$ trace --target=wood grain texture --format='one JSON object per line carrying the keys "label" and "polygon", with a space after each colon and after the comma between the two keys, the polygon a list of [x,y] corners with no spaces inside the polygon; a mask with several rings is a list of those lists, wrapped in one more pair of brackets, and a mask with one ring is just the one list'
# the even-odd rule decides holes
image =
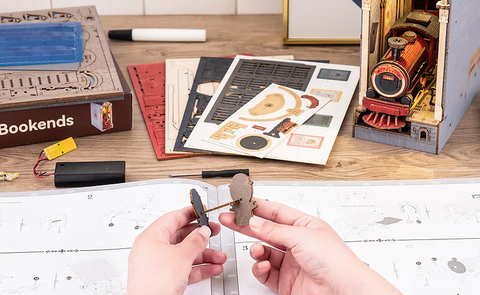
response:
{"label": "wood grain texture", "polygon": [[231,206],[230,211],[235,212],[235,222],[237,226],[246,226],[249,224],[249,220],[253,217],[253,210],[257,208],[258,206],[255,201],[252,201],[253,196],[254,192],[251,179],[246,174],[240,173],[234,176],[231,181],[229,185],[230,195],[233,201],[237,201]]}
{"label": "wood grain texture", "polygon": [[[352,138],[353,108],[358,100],[354,98],[327,164],[322,166],[236,156],[201,156],[157,162],[137,101],[134,106],[134,129],[131,131],[76,138],[78,149],[56,160],[42,164],[41,168],[52,172],[57,161],[96,161],[125,160],[127,164],[127,181],[134,181],[165,178],[170,174],[237,168],[250,168],[252,181],[276,180],[347,181],[390,180],[474,177],[480,176],[480,102],[474,103],[440,154],[434,155]],[[105,32],[111,29],[150,27],[181,28],[206,28],[208,42],[195,44],[166,43],[116,42],[110,41],[111,49],[123,72],[127,76],[126,66],[130,65],[159,62],[164,62],[166,58],[183,58],[250,53],[257,55],[294,55],[296,59],[329,59],[332,63],[359,65],[359,46],[283,46],[281,35],[281,15],[237,15],[232,16],[106,16],[101,18]],[[0,149],[0,171],[19,172],[20,176],[15,181],[0,183],[0,192],[54,189],[53,178],[41,180],[35,178],[31,171],[40,151],[54,142],[47,142],[25,146]],[[223,177],[203,180],[214,185],[228,184],[231,180]]]}

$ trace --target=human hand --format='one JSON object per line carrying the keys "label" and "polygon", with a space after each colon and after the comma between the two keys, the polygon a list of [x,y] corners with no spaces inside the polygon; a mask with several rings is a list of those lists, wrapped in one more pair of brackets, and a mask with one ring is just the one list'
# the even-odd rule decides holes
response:
{"label": "human hand", "polygon": [[209,223],[212,230],[205,226],[198,228],[198,223],[190,223],[197,218],[192,207],[189,207],[168,213],[156,220],[143,232],[136,239],[129,256],[127,295],[156,295],[163,294],[172,295],[183,294],[187,285],[218,275],[223,271],[223,265],[226,260],[226,254],[207,248],[211,232],[214,237],[220,232],[220,225],[216,223]]}
{"label": "human hand", "polygon": [[308,295],[312,294],[333,295],[360,295],[364,294],[373,295],[397,295],[402,294],[382,277],[372,270],[356,256],[333,229],[326,223],[319,219],[281,204],[256,199],[258,206],[254,211],[255,216],[251,218],[249,226],[239,227],[234,223],[235,215],[231,213],[222,213],[219,220],[226,227],[270,244],[272,247],[257,243],[250,248],[250,253],[255,262],[252,268],[253,274],[259,282],[281,295]]}

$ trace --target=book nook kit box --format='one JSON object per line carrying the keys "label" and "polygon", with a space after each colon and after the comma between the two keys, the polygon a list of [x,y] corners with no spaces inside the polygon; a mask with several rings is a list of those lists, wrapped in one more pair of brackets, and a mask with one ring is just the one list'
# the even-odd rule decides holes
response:
{"label": "book nook kit box", "polygon": [[83,60],[76,71],[56,70],[57,65],[43,65],[42,70],[31,71],[0,68],[0,148],[89,135],[128,130],[132,129],[132,94],[111,53],[97,13],[93,6],[60,9],[62,11],[41,10],[27,13],[23,12],[0,14],[1,20],[10,19],[16,23],[27,22],[25,16],[36,17],[36,21],[53,22],[67,21],[82,22]]}

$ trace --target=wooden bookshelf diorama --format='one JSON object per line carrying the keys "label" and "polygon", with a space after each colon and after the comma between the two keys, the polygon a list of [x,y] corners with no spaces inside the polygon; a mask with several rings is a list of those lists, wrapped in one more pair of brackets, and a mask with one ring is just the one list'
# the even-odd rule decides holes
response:
{"label": "wooden bookshelf diorama", "polygon": [[359,101],[355,111],[353,137],[438,154],[444,146],[480,90],[480,85],[477,74],[480,57],[480,20],[477,16],[480,11],[480,2],[473,0],[363,0],[362,11],[361,71]]}

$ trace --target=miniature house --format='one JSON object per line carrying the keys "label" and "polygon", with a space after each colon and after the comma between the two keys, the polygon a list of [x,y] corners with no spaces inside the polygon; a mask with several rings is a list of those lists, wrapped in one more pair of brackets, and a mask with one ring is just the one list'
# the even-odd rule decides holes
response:
{"label": "miniature house", "polygon": [[355,113],[353,137],[438,154],[444,146],[480,90],[480,82],[477,73],[480,60],[480,0],[362,0],[362,13],[361,68],[359,100]]}

